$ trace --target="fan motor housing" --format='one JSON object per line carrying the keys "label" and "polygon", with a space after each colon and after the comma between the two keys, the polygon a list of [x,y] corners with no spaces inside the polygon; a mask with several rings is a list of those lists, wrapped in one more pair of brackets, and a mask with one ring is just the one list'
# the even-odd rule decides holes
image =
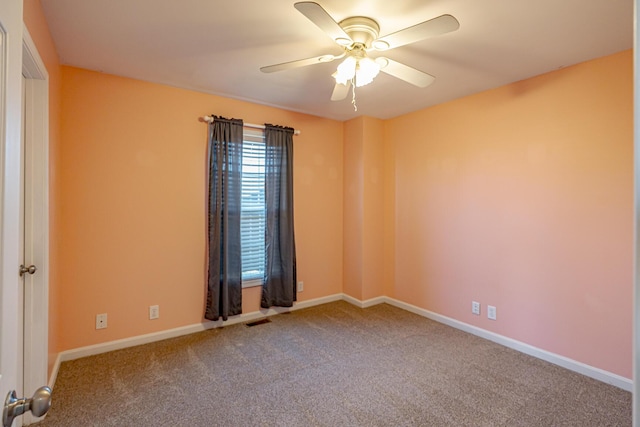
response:
{"label": "fan motor housing", "polygon": [[380,28],[377,22],[371,18],[360,16],[346,18],[339,23],[339,25],[350,37],[354,42],[362,44],[367,48],[369,48],[372,41],[378,38]]}

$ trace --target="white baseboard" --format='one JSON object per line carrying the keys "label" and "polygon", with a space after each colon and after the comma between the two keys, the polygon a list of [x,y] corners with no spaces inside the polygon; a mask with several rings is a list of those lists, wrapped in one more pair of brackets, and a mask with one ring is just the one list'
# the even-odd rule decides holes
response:
{"label": "white baseboard", "polygon": [[283,307],[278,307],[267,309],[261,309],[257,311],[232,317],[225,321],[220,320],[216,321],[210,321],[143,335],[107,342],[83,347],[64,351],[59,353],[53,366],[49,381],[49,386],[53,388],[60,366],[62,362],[103,353],[181,336],[219,327],[249,322],[270,316],[337,301],[343,300],[343,294],[337,294],[300,302],[294,302],[294,306],[289,308]]}
{"label": "white baseboard", "polygon": [[306,301],[296,302],[292,308],[280,308],[262,309],[258,311],[233,317],[225,322],[221,320],[191,325],[139,336],[64,351],[58,354],[49,381],[49,386],[53,388],[61,362],[163,340],[219,327],[248,322],[277,314],[288,312],[341,300],[361,308],[367,308],[382,303],[387,303],[394,306],[494,342],[589,377],[615,386],[632,393],[633,387],[633,381],[629,379],[541,349],[534,347],[530,345],[465,323],[395,299],[384,296],[362,301],[342,293]]}
{"label": "white baseboard", "polygon": [[360,308],[366,308],[371,307],[378,304],[386,302],[386,297],[381,297],[373,298],[368,300],[362,301],[359,300],[346,294],[342,294],[342,299],[347,302]]}
{"label": "white baseboard", "polygon": [[568,358],[492,332],[465,323],[430,311],[389,297],[383,297],[384,302],[394,306],[444,324],[480,337],[526,354],[562,367],[586,376],[615,386],[629,392],[633,392],[633,382],[632,380],[610,372]]}

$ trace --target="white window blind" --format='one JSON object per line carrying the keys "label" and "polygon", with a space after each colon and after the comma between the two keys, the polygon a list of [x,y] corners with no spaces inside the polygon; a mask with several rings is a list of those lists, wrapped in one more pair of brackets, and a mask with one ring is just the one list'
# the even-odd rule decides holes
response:
{"label": "white window blind", "polygon": [[241,227],[242,275],[243,287],[261,285],[263,280],[265,265],[265,229],[266,219],[265,196],[265,153],[264,130],[245,128],[244,132],[242,178]]}

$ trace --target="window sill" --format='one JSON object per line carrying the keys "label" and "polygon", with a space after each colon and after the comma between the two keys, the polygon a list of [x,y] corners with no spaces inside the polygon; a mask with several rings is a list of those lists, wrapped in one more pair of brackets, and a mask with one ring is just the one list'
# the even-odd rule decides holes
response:
{"label": "window sill", "polygon": [[242,283],[242,288],[248,288],[260,286],[263,284],[262,279],[254,279],[250,280],[244,281]]}

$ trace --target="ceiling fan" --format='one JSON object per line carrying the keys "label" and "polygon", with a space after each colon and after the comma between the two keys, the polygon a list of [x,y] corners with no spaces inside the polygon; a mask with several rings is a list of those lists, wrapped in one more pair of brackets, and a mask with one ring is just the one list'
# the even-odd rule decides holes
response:
{"label": "ceiling fan", "polygon": [[[453,16],[445,14],[379,38],[380,29],[377,22],[371,18],[360,16],[349,17],[337,23],[317,2],[299,2],[294,4],[295,8],[327,34],[339,45],[343,48],[343,53],[339,55],[329,54],[262,67],[260,70],[265,73],[281,71],[315,64],[331,62],[335,60],[345,58],[333,75],[336,81],[331,98],[334,101],[345,99],[348,94],[350,86],[360,87],[371,82],[380,71],[422,88],[428,86],[435,80],[434,76],[380,55],[371,59],[368,54],[374,51],[384,51],[457,30],[460,24]],[[353,102],[355,108],[355,90]]]}

